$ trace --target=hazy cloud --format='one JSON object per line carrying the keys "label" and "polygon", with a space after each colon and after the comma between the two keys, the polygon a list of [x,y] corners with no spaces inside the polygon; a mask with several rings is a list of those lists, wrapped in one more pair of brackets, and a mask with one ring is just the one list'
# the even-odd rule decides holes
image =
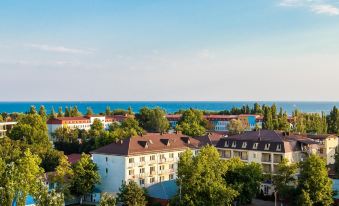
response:
{"label": "hazy cloud", "polygon": [[339,15],[339,7],[335,5],[335,2],[330,0],[281,0],[279,3],[280,6],[287,7],[300,7],[305,8],[314,13],[319,14],[324,14],[333,16],[338,15]]}
{"label": "hazy cloud", "polygon": [[85,49],[71,48],[70,48],[63,46],[55,46],[43,44],[27,44],[27,46],[32,48],[44,51],[53,52],[63,53],[80,54],[88,54],[93,53],[93,51]]}

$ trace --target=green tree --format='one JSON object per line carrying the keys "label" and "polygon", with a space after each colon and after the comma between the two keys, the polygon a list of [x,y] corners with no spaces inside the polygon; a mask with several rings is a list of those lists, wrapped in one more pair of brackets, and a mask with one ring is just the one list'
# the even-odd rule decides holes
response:
{"label": "green tree", "polygon": [[90,156],[86,154],[82,153],[81,158],[78,162],[74,164],[73,169],[74,176],[72,182],[71,187],[71,191],[73,194],[81,196],[81,204],[82,202],[83,196],[92,192],[93,192],[94,188],[95,188],[95,184],[99,183],[100,179],[97,166],[92,160]]}
{"label": "green tree", "polygon": [[41,105],[39,109],[39,113],[38,113],[42,118],[45,122],[47,119],[47,115],[45,107],[42,105]]}
{"label": "green tree", "polygon": [[49,191],[44,182],[39,179],[37,182],[37,190],[35,194],[33,195],[36,202],[36,206],[63,206],[64,204],[64,197],[62,193],[59,193],[54,190]]}
{"label": "green tree", "polygon": [[[332,205],[333,201],[332,197],[333,193],[332,188],[332,180],[328,176],[326,165],[325,161],[320,157],[316,155],[312,155],[305,161],[300,163],[300,172],[298,190],[302,192],[300,192],[300,199],[309,199],[312,205],[323,206],[328,206]],[[305,205],[304,203],[300,205]]]}
{"label": "green tree", "polygon": [[105,113],[107,116],[111,115],[111,108],[108,106],[107,105],[105,112]]}
{"label": "green tree", "polygon": [[291,201],[293,201],[295,197],[293,197],[293,194],[295,194],[295,189],[297,185],[297,173],[298,165],[294,163],[289,163],[287,159],[283,158],[282,161],[278,164],[276,173],[273,177],[273,184],[277,193],[279,194],[280,199],[284,200],[287,199]]}
{"label": "green tree", "polygon": [[[58,111],[57,117],[64,117],[64,115],[62,107],[60,107],[59,106]],[[67,107],[66,106],[68,114],[69,116],[69,111]]]}
{"label": "green tree", "polygon": [[339,134],[339,111],[335,105],[330,112],[330,113],[327,117],[328,131],[329,133],[338,134]]}
{"label": "green tree", "polygon": [[57,113],[56,115],[53,105],[50,113],[48,116],[48,118],[52,119],[57,117]]}
{"label": "green tree", "polygon": [[67,156],[63,155],[62,156],[59,160],[59,164],[56,168],[55,170],[55,174],[52,179],[52,182],[56,183],[56,192],[61,193],[66,197],[70,197],[70,189],[74,173],[72,169],[71,165],[68,160]]}
{"label": "green tree", "polygon": [[228,167],[227,171],[224,176],[227,183],[235,190],[239,193],[238,197],[236,198],[240,204],[246,204],[251,203],[252,199],[258,194],[260,188],[260,184],[263,178],[263,173],[261,165],[257,163],[253,163],[247,164],[243,162],[238,158],[233,158],[226,162]]}
{"label": "green tree", "polygon": [[91,107],[87,107],[86,115],[88,115],[89,116],[94,114],[93,109]]}
{"label": "green tree", "polygon": [[192,109],[187,109],[189,110],[184,111],[181,119],[178,123],[176,127],[177,132],[178,131],[182,131],[183,134],[190,136],[200,136],[204,135],[206,131],[206,127],[208,126],[208,121],[203,117],[203,113],[201,111]]}
{"label": "green tree", "polygon": [[240,134],[244,132],[245,131],[245,127],[241,120],[236,119],[232,119],[229,123],[227,127],[228,127],[229,132],[231,135],[236,134]]}
{"label": "green tree", "polygon": [[65,110],[64,116],[67,117],[71,117],[71,113],[69,108],[68,108],[66,105]]}
{"label": "green tree", "polygon": [[117,198],[119,202],[123,203],[124,206],[144,206],[147,204],[146,197],[146,193],[144,189],[138,186],[136,182],[132,181],[130,181],[127,185],[124,181],[122,184],[120,188],[119,187],[119,192]]}
{"label": "green tree", "polygon": [[30,105],[30,108],[28,112],[28,114],[37,114],[36,108],[33,104],[31,107]]}
{"label": "green tree", "polygon": [[133,115],[133,111],[131,106],[129,106],[127,112],[128,110],[128,113],[129,115]]}
{"label": "green tree", "polygon": [[72,129],[67,126],[57,128],[52,134],[52,138],[53,136],[54,141],[62,142],[73,143],[73,142],[77,142],[79,134],[79,130],[77,129]]}
{"label": "green tree", "polygon": [[267,106],[264,106],[264,112],[263,123],[264,129],[272,130],[274,129],[274,125],[272,113],[271,108]]}
{"label": "green tree", "polygon": [[78,117],[83,115],[79,112],[79,111],[77,107],[78,106],[73,106],[75,107],[71,107],[70,110],[70,116],[73,117]]}
{"label": "green tree", "polygon": [[227,164],[222,160],[221,160],[217,149],[212,146],[206,146],[201,149],[197,156],[193,156],[192,151],[188,150],[181,154],[178,166],[178,176],[177,183],[180,188],[178,196],[180,205],[188,205],[192,206],[197,205],[230,205],[239,194],[229,186],[223,177],[227,170]]}
{"label": "green tree", "polygon": [[162,109],[158,107],[153,109],[150,109],[146,107],[145,107],[143,108],[142,108],[137,116],[136,116],[138,120],[140,123],[141,127],[147,131],[152,132],[166,132],[169,128],[169,123],[166,117],[166,112]]}
{"label": "green tree", "polygon": [[116,204],[116,198],[114,196],[107,193],[103,193],[100,200],[99,206],[115,206]]}

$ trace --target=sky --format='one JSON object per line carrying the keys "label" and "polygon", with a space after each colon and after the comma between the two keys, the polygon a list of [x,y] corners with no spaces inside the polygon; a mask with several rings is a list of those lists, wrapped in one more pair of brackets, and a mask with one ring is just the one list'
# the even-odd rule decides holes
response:
{"label": "sky", "polygon": [[240,101],[244,100],[263,101],[339,101],[339,0],[167,0],[60,0],[56,1],[36,0],[0,0],[0,80],[1,90],[0,101],[160,101]]}

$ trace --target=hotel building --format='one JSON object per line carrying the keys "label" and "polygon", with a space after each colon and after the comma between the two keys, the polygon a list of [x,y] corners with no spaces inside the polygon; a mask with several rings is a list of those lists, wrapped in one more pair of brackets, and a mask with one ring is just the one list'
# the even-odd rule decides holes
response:
{"label": "hotel building", "polygon": [[169,134],[149,133],[142,136],[136,136],[115,142],[95,150],[91,152],[93,160],[97,165],[99,169],[99,173],[101,177],[101,182],[98,186],[98,189],[106,192],[117,193],[123,181],[134,181],[144,188],[160,182],[176,179],[177,164],[181,153],[188,149],[192,150],[193,154],[197,154],[200,147],[203,146],[199,140],[177,133]]}

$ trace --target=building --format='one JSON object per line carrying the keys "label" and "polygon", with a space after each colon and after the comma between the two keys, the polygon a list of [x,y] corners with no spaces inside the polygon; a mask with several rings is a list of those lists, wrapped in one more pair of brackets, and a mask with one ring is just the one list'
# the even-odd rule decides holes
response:
{"label": "building", "polygon": [[126,115],[118,115],[110,116],[92,115],[88,115],[90,116],[72,117],[62,117],[52,118],[47,121],[47,125],[49,134],[51,137],[51,135],[57,128],[66,126],[73,129],[78,129],[89,130],[95,119],[97,119],[101,121],[104,126],[105,129],[108,129],[110,124],[114,122],[121,122],[125,120],[127,118],[132,116]]}
{"label": "building", "polygon": [[314,140],[319,143],[319,147],[318,154],[322,157],[326,159],[326,161],[327,165],[334,164],[335,162],[334,156],[336,152],[338,146],[339,140],[338,136],[330,134],[306,134],[302,135],[298,135],[296,136],[306,137]]}
{"label": "building", "polygon": [[0,122],[0,138],[3,138],[5,135],[6,137],[6,135],[8,131],[9,130],[16,124],[18,123],[16,122]]}
{"label": "building", "polygon": [[[263,117],[259,115],[246,114],[242,114],[240,115],[204,115],[204,116],[213,126],[213,130],[215,131],[224,132],[228,131],[228,125],[230,121],[234,119],[238,119],[241,120],[247,131],[249,131],[253,130],[257,127],[262,128]],[[181,118],[181,114],[168,114],[166,116],[172,128],[175,128],[176,125]]]}
{"label": "building", "polygon": [[91,152],[93,161],[97,164],[101,178],[101,184],[97,186],[99,190],[107,192],[116,193],[123,182],[134,181],[143,187],[148,187],[160,182],[176,179],[177,164],[181,153],[188,149],[191,149],[195,155],[201,146],[199,141],[193,138],[177,133],[169,134],[149,133],[142,136],[136,136],[115,142],[95,150]]}
{"label": "building", "polygon": [[[296,163],[304,160],[312,153],[316,153],[319,148],[319,143],[312,139],[287,133],[269,130],[253,131],[220,139],[216,146],[222,158],[227,159],[238,157],[245,162],[254,162],[262,165],[264,173],[270,174],[274,174],[277,169],[277,165],[285,158],[290,162]],[[267,181],[262,184],[261,188],[266,195],[272,194],[273,188],[270,181]]]}

